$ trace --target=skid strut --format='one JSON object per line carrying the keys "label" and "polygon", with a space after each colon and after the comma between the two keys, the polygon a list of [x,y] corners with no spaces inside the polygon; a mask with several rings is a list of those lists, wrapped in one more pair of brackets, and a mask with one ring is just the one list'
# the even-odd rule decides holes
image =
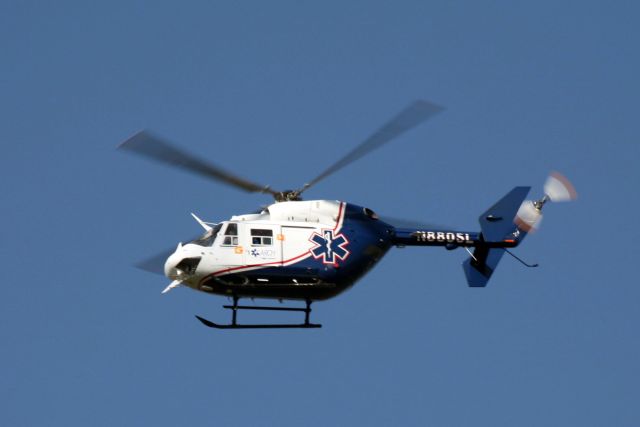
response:
{"label": "skid strut", "polygon": [[[305,308],[299,307],[280,307],[258,306],[250,306],[238,305],[239,297],[233,296],[233,305],[224,305],[223,308],[228,309],[232,311],[232,318],[230,324],[219,324],[215,323],[196,315],[195,317],[206,326],[219,329],[272,329],[295,328],[321,328],[321,324],[310,323],[311,301],[307,299]],[[274,311],[281,311],[304,312],[305,316],[304,323],[298,324],[237,324],[237,314],[238,310],[251,310]]]}

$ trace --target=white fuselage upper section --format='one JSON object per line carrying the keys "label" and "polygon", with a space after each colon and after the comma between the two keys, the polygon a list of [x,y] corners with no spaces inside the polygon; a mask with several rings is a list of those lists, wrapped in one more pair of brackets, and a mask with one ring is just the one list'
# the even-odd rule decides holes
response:
{"label": "white fuselage upper section", "polygon": [[327,225],[334,224],[338,219],[341,203],[338,201],[315,200],[313,201],[296,201],[275,203],[269,206],[261,214],[253,214],[233,216],[229,221],[267,221],[282,224],[290,224],[295,223],[295,225],[314,223]]}
{"label": "white fuselage upper section", "polygon": [[258,214],[237,215],[224,222],[213,242],[209,246],[191,243],[180,246],[170,258],[169,272],[171,266],[178,266],[182,259],[200,257],[197,268],[184,279],[183,284],[196,289],[203,278],[211,275],[218,276],[269,267],[287,266],[301,261],[311,256],[311,250],[316,244],[310,240],[313,235],[327,229],[339,231],[344,215],[344,203],[337,201],[316,200],[304,201],[279,202],[271,205]]}

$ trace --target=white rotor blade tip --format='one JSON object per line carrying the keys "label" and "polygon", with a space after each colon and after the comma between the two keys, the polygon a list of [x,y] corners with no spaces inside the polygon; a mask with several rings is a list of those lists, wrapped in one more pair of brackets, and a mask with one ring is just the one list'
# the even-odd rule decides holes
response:
{"label": "white rotor blade tip", "polygon": [[559,173],[554,171],[549,176],[544,186],[544,191],[551,201],[556,202],[575,200],[577,197],[577,193],[574,187],[566,177]]}

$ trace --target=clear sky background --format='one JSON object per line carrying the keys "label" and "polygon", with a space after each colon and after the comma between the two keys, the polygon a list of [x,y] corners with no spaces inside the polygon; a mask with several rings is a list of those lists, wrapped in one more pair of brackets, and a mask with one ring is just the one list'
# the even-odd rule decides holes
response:
{"label": "clear sky background", "polygon": [[[52,2],[0,1],[0,186],[3,202],[0,247],[3,282],[0,303],[0,425],[11,426],[54,425],[242,425],[633,426],[640,426],[638,228],[640,58],[637,2],[580,1],[312,2]],[[477,229],[477,216],[515,185],[533,185],[537,197],[548,171],[557,169],[572,179],[580,195],[576,203],[549,206],[540,232],[528,238],[516,253],[542,267],[528,270],[506,256],[486,289],[468,289],[460,265],[467,253],[433,248],[393,249],[371,273],[345,294],[314,306],[313,318],[325,326],[319,330],[265,331],[212,331],[193,318],[194,313],[224,322],[223,299],[181,288],[161,296],[168,279],[135,269],[132,264],[201,231],[189,215],[192,210],[211,222],[250,211],[270,201],[115,151],[117,145],[139,129],[151,129],[192,152],[257,181],[281,188],[298,187],[333,162],[414,99],[426,99],[448,107],[443,114],[311,189],[305,197],[348,200],[384,214]]]}

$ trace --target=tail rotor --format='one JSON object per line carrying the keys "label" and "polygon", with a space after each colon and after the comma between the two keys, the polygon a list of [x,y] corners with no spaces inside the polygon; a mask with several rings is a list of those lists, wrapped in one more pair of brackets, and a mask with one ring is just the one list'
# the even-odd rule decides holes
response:
{"label": "tail rotor", "polygon": [[539,227],[543,218],[542,209],[547,202],[565,202],[577,199],[577,193],[574,187],[568,179],[558,172],[552,172],[548,177],[544,186],[544,196],[537,201],[529,200],[524,201],[520,207],[515,218],[515,222],[519,229],[528,233],[536,231]]}

